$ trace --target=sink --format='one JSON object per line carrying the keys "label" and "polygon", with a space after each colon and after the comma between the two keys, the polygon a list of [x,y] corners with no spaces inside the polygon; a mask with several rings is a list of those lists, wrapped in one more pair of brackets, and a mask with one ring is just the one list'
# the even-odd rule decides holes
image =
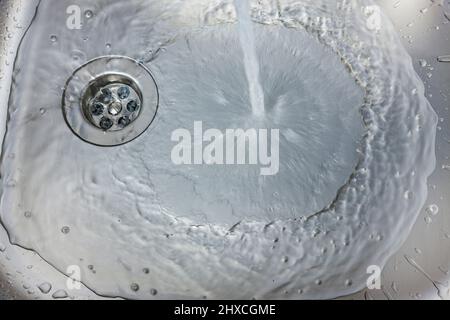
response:
{"label": "sink", "polygon": [[450,226],[448,184],[450,172],[449,76],[447,59],[439,58],[449,54],[450,4],[445,1],[364,0],[360,2],[312,0],[216,1],[196,0],[187,5],[178,0],[150,1],[103,1],[4,0],[0,1],[0,134],[2,138],[0,224],[0,299],[430,299],[449,299]]}

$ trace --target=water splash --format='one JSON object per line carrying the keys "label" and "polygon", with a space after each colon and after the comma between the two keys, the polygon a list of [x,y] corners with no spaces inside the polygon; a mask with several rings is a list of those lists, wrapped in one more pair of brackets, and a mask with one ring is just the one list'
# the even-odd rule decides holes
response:
{"label": "water splash", "polygon": [[265,106],[264,93],[260,80],[260,74],[258,58],[256,51],[254,31],[253,29],[250,10],[250,4],[248,0],[235,0],[235,6],[238,18],[239,39],[243,53],[245,71],[249,87],[249,92],[252,111],[255,116],[260,116],[264,115]]}

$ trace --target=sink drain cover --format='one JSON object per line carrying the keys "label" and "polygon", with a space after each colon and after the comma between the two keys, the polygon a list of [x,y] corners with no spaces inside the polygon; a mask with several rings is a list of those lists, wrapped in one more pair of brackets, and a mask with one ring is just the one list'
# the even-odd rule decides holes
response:
{"label": "sink drain cover", "polygon": [[90,61],[78,68],[67,81],[64,91],[63,100],[63,114],[68,125],[74,133],[84,141],[101,146],[114,146],[124,144],[133,140],[146,131],[154,119],[158,108],[159,99],[157,86],[151,73],[144,65],[131,58],[119,56],[110,56],[106,57],[100,57]]}

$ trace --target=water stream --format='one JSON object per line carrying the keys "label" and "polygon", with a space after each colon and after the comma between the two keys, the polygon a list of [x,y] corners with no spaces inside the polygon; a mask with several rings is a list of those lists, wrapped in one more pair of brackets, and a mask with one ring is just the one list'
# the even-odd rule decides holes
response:
{"label": "water stream", "polygon": [[243,57],[246,76],[249,86],[250,100],[253,114],[259,117],[264,115],[264,93],[263,88],[260,82],[259,59],[256,52],[255,39],[253,27],[253,23],[251,17],[250,1],[242,0],[235,0],[235,5],[237,13],[239,28],[239,36],[241,47],[243,51]]}

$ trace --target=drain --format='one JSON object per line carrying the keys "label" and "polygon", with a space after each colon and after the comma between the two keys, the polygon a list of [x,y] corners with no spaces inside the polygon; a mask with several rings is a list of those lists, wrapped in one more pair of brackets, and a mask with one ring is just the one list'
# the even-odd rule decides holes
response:
{"label": "drain", "polygon": [[131,141],[143,133],[150,126],[157,112],[159,99],[157,86],[149,70],[142,64],[131,58],[119,56],[109,56],[95,59],[88,62],[77,69],[68,80],[65,87],[63,99],[63,109],[64,117],[69,127],[78,137],[87,142],[101,146],[111,146],[120,145]]}
{"label": "drain", "polygon": [[140,107],[142,104],[142,93],[139,87],[132,78],[119,74],[107,74],[94,79],[85,91],[81,101],[82,110],[86,119],[92,124],[103,131],[118,131],[123,129],[134,122],[139,116]]}

